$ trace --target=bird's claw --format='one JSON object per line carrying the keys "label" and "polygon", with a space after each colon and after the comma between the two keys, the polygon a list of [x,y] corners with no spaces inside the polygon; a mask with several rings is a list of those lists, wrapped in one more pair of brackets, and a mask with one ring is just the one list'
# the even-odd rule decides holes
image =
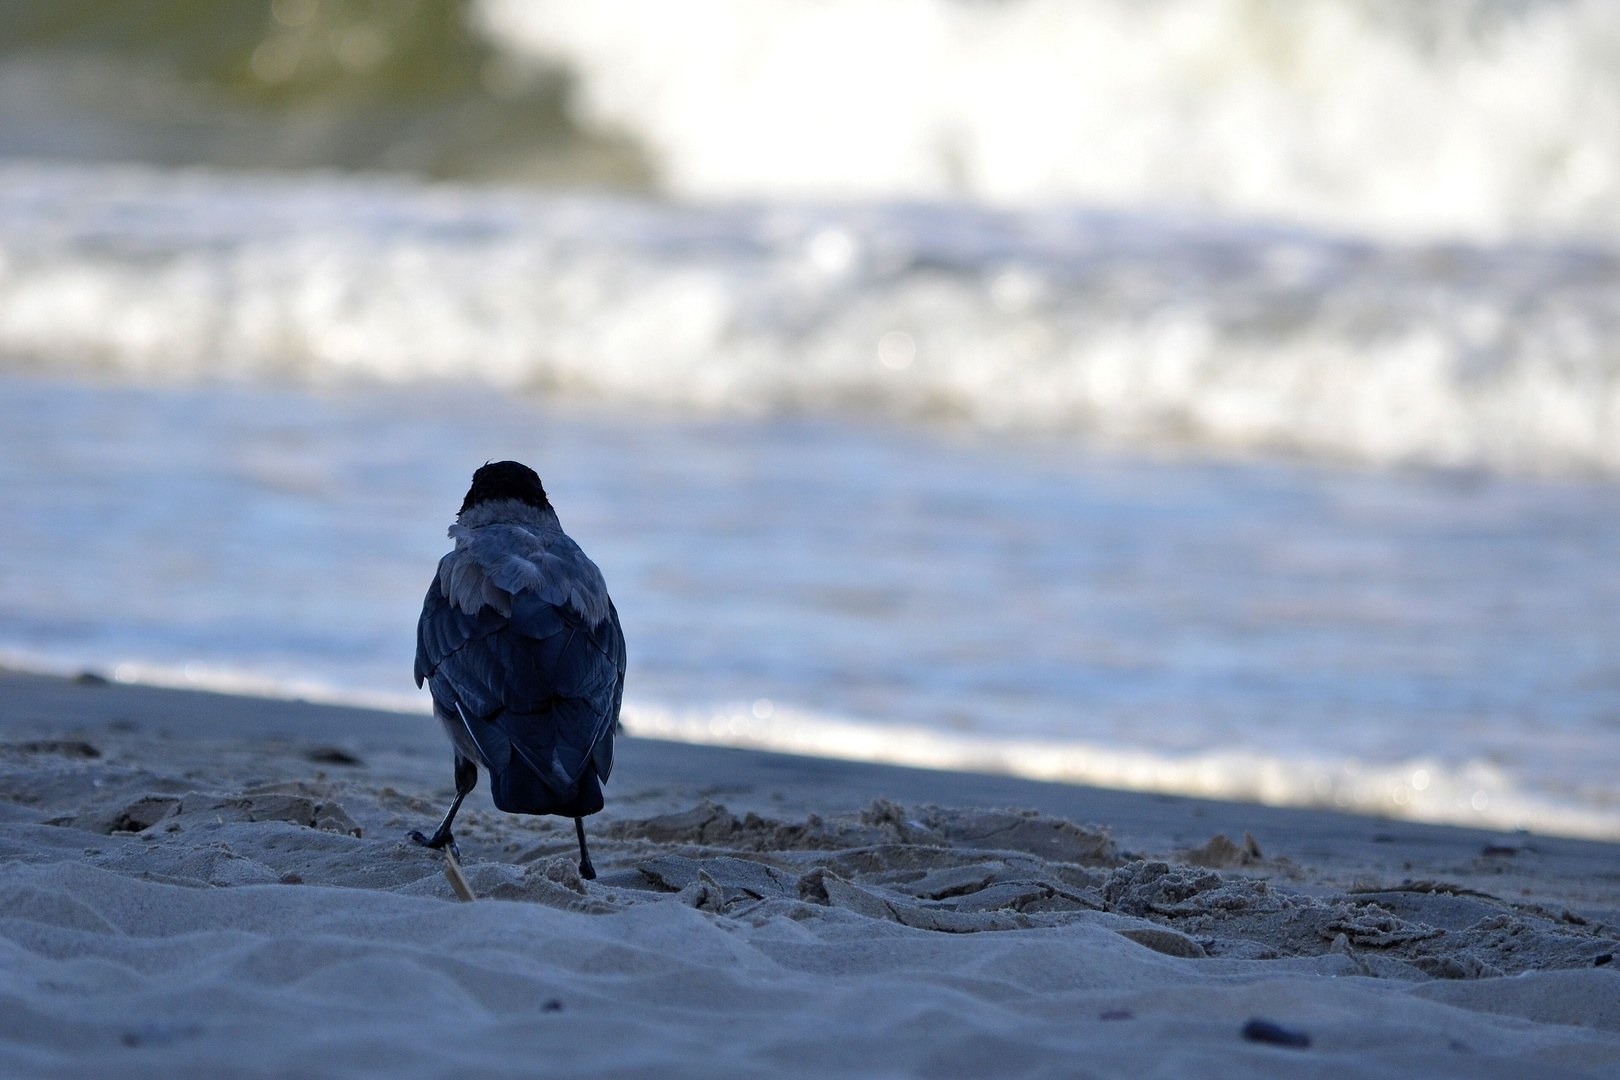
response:
{"label": "bird's claw", "polygon": [[451,834],[447,832],[442,835],[436,834],[431,839],[418,830],[412,830],[407,835],[409,839],[422,846],[436,850],[448,847],[451,853],[459,860],[461,856],[458,845]]}

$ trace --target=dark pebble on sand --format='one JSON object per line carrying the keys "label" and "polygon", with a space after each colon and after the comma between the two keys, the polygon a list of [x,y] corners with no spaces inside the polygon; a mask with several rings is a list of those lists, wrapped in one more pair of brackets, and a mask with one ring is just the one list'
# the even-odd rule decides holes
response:
{"label": "dark pebble on sand", "polygon": [[161,1046],[188,1039],[196,1038],[204,1032],[201,1026],[196,1024],[175,1025],[155,1022],[144,1024],[136,1029],[128,1029],[121,1033],[120,1040],[125,1047],[134,1048],[149,1046]]}
{"label": "dark pebble on sand", "polygon": [[560,1012],[563,1007],[561,1001],[557,999],[548,999],[542,1006],[542,1012]]}
{"label": "dark pebble on sand", "polygon": [[1271,1021],[1257,1018],[1249,1021],[1242,1029],[1242,1035],[1246,1040],[1296,1048],[1305,1048],[1310,1046],[1311,1040],[1307,1034],[1287,1029]]}
{"label": "dark pebble on sand", "polygon": [[362,759],[355,755],[338,747],[328,746],[309,749],[304,755],[307,760],[316,763],[331,764],[345,766],[359,766],[363,764]]}
{"label": "dark pebble on sand", "polygon": [[1135,1018],[1130,1011],[1125,1010],[1109,1010],[1099,1014],[1099,1020],[1107,1021],[1128,1020]]}
{"label": "dark pebble on sand", "polygon": [[286,885],[300,885],[304,883],[304,879],[299,875],[295,873],[289,873],[284,875],[280,879],[280,883]]}
{"label": "dark pebble on sand", "polygon": [[100,750],[86,740],[38,740],[26,742],[7,744],[0,744],[0,748],[22,753],[55,755],[70,758],[97,759],[102,756]]}
{"label": "dark pebble on sand", "polygon": [[1614,957],[1614,953],[1605,953],[1595,958],[1594,962],[1594,966],[1604,966],[1612,962]]}

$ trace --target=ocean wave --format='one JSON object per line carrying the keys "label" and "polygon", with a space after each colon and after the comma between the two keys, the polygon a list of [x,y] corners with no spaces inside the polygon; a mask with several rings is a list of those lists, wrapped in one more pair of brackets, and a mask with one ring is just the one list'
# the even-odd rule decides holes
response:
{"label": "ocean wave", "polygon": [[1620,9],[1605,0],[1010,0],[609,0],[588,4],[540,0],[483,0],[477,8],[497,44],[569,67],[575,77],[574,114],[587,129],[627,133],[642,146],[667,190],[700,197],[972,198],[1008,205],[1058,201],[1117,206],[1178,205],[1398,236],[1497,238],[1524,231],[1615,232],[1620,222]]}
{"label": "ocean wave", "polygon": [[134,19],[115,0],[78,0],[65,18],[51,4],[10,5],[0,37],[0,156],[252,167],[376,169],[433,176],[619,186],[701,199],[948,199],[1018,207],[1052,204],[1183,210],[1280,220],[1392,239],[1444,238],[1493,243],[1514,235],[1615,236],[1620,230],[1620,12],[1609,0],[600,0],[453,0],[432,4],[191,2],[160,21]]}
{"label": "ocean wave", "polygon": [[702,207],[325,177],[285,178],[16,166],[0,169],[0,357],[49,369],[103,369],[147,379],[456,380],[519,390],[579,393],[627,403],[747,412],[827,410],[966,422],[991,431],[1075,433],[1136,444],[1539,472],[1617,472],[1620,457],[1620,256],[1606,249],[1524,244],[1497,247],[1377,245],[1306,232],[1171,218],[1061,211],[998,213],[962,206]]}

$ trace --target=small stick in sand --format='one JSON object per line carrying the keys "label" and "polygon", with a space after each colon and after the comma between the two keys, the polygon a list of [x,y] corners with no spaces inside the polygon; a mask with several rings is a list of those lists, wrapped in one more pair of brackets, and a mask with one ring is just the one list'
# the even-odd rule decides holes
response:
{"label": "small stick in sand", "polygon": [[447,848],[444,853],[445,859],[444,870],[445,876],[459,900],[463,902],[475,902],[476,897],[462,873],[455,853]]}

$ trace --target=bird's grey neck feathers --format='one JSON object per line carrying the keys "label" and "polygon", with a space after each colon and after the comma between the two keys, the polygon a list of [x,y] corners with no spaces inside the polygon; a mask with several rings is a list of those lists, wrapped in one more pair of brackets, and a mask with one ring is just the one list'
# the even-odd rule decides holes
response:
{"label": "bird's grey neck feathers", "polygon": [[494,524],[512,524],[534,528],[560,530],[560,524],[554,510],[539,508],[517,499],[499,499],[481,502],[459,515],[456,524],[464,528],[472,529]]}
{"label": "bird's grey neck feathers", "polygon": [[441,560],[439,575],[440,590],[450,603],[471,616],[486,606],[510,617],[514,596],[528,592],[550,603],[574,612],[593,628],[609,615],[611,604],[600,570],[560,528],[555,512],[515,500],[487,500],[462,513],[448,531],[457,546]]}

